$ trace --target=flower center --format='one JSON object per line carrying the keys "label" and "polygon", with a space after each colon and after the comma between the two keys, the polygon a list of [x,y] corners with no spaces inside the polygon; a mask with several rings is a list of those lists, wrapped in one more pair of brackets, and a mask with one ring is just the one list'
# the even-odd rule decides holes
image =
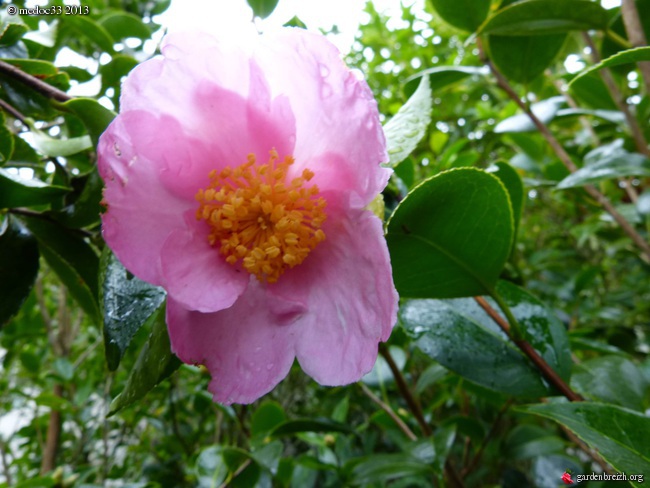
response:
{"label": "flower center", "polygon": [[205,220],[210,227],[209,242],[211,246],[219,246],[219,250],[229,264],[235,265],[239,263],[259,280],[274,283],[287,269],[302,263],[317,244],[326,238],[321,227],[326,218],[324,210],[326,204],[316,185],[306,186],[315,174],[308,169],[304,169],[301,176],[294,178],[287,184],[286,178],[289,167],[295,162],[289,155],[279,162],[278,152],[271,150],[269,163],[257,165],[255,155],[249,154],[247,162],[234,168],[227,167],[220,172],[214,170],[209,173],[210,183],[206,189],[200,189],[195,196],[200,205],[196,213],[197,220]]}

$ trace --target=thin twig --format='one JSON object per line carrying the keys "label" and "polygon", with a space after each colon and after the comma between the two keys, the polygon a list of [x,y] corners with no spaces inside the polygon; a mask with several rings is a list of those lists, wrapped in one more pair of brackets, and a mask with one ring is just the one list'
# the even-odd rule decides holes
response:
{"label": "thin twig", "polygon": [[[564,381],[548,364],[526,340],[522,339],[512,339],[515,344],[531,361],[542,373],[547,380],[570,401],[583,401],[584,399],[570,388]],[[497,313],[483,297],[474,297],[475,300],[481,307],[502,329],[510,338],[510,327],[507,321]]]}
{"label": "thin twig", "polygon": [[[631,112],[625,98],[620,90],[613,77],[611,71],[607,68],[602,68],[599,73],[609,92],[618,108],[624,115],[631,132],[637,151],[649,157],[650,157],[650,150],[637,120]],[[602,59],[592,38],[588,33],[583,32],[583,38],[590,50],[593,63],[596,64],[600,63]]]}
{"label": "thin twig", "polygon": [[[633,47],[639,47],[646,46],[648,42],[641,22],[637,7],[634,0],[622,0],[621,12],[628,38]],[[646,94],[650,95],[650,62],[646,61],[644,62],[639,62],[638,65],[644,79]]]}
{"label": "thin twig", "polygon": [[360,382],[358,384],[364,393],[375,403],[390,416],[392,420],[396,423],[399,428],[410,440],[415,441],[417,440],[417,437],[406,424],[393,410],[389,405],[385,403],[374,394],[367,386]]}
{"label": "thin twig", "polygon": [[4,111],[8,113],[16,119],[26,125],[26,117],[19,111],[14,107],[5,101],[0,98],[0,106]]}
{"label": "thin twig", "polygon": [[62,91],[50,85],[10,64],[0,60],[0,73],[4,74],[19,81],[45,96],[52,99],[62,102],[70,101],[73,98]]}
{"label": "thin twig", "polygon": [[424,418],[423,412],[419,403],[412,394],[408,385],[404,377],[395,362],[387,347],[381,344],[379,350],[380,353],[386,361],[393,374],[398,388],[402,396],[405,400],[419,425],[423,434],[427,437],[431,436],[432,432],[431,428]]}
{"label": "thin twig", "polygon": [[483,440],[476,454],[470,462],[460,474],[464,478],[475,469],[478,464],[486,446],[491,439],[492,439],[503,416],[512,404],[514,400],[511,398],[501,407],[494,422],[493,423],[489,431]]}
{"label": "thin twig", "polygon": [[[395,379],[398,389],[405,400],[408,406],[419,425],[425,437],[431,437],[433,433],[431,428],[425,419],[421,407],[413,395],[402,374],[385,344],[379,344],[379,352],[386,361]],[[449,459],[447,459],[444,466],[445,474],[453,487],[464,488],[464,483]]]}
{"label": "thin twig", "polygon": [[[485,55],[484,51],[480,48],[483,60],[489,67],[492,73],[496,78],[498,86],[503,89],[514,102],[523,110],[546,140],[558,157],[571,173],[577,171],[577,167],[563,147],[546,126],[520,98],[506,79],[496,67]],[[609,200],[592,185],[585,185],[584,188],[612,217],[637,246],[642,251],[644,259],[650,263],[650,245],[644,239],[624,217],[620,214]],[[482,45],[478,43],[479,47]]]}
{"label": "thin twig", "polygon": [[3,471],[3,475],[4,475],[7,486],[13,486],[13,481],[9,467],[9,462],[7,458],[7,453],[6,444],[1,437],[0,440],[0,459],[2,463]]}

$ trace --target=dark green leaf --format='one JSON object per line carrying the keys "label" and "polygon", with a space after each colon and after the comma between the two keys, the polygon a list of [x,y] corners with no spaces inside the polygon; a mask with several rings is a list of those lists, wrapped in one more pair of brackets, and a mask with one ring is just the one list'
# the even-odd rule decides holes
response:
{"label": "dark green leaf", "polygon": [[482,34],[490,33],[499,35],[520,36],[564,33],[570,31],[602,30],[606,29],[609,22],[609,16],[606,10],[597,3],[587,0],[530,0],[517,2],[502,9],[488,19],[478,31]]}
{"label": "dark green leaf", "polygon": [[130,374],[123,391],[111,401],[109,416],[130,405],[141,399],[154,387],[173,373],[182,364],[171,351],[168,332],[165,321],[165,307],[161,305],[154,320],[152,330],[147,342],[142,349],[134,367]]}
{"label": "dark green leaf", "polygon": [[113,44],[114,42],[112,37],[105,28],[87,16],[73,15],[65,17],[66,23],[72,26],[75,30],[94,44],[100,49],[108,53],[113,53]]}
{"label": "dark green leaf", "polygon": [[415,340],[415,345],[426,354],[447,368],[469,380],[492,390],[502,392],[519,397],[532,398],[546,395],[550,392],[542,380],[539,371],[535,369],[500,329],[472,299],[455,299],[451,300],[408,300],[400,309],[401,322]]}
{"label": "dark green leaf", "polygon": [[[545,124],[547,124],[554,119],[561,107],[566,103],[563,97],[556,96],[531,105],[531,110],[538,119]],[[536,131],[537,129],[527,114],[520,114],[508,118],[502,121],[495,127],[494,132],[499,133],[506,133],[529,132]]]}
{"label": "dark green leaf", "polygon": [[99,259],[91,247],[78,235],[57,224],[41,218],[31,217],[20,217],[37,239],[41,253],[66,286],[82,308],[94,320],[99,321],[98,290],[98,279]]}
{"label": "dark green leaf", "polygon": [[529,83],[542,74],[550,65],[558,55],[566,39],[566,33],[540,36],[521,36],[514,40],[510,36],[490,35],[488,43],[491,57],[499,69],[508,79],[525,84]]}
{"label": "dark green leaf", "polygon": [[417,90],[384,127],[390,166],[394,166],[407,158],[424,136],[431,120],[432,100],[431,90],[428,77],[423,76]]}
{"label": "dark green leaf", "polygon": [[569,86],[581,79],[585,76],[596,71],[603,69],[630,63],[634,63],[646,61],[650,61],[650,47],[645,46],[622,51],[606,59],[584,71],[571,80]]}
{"label": "dark green leaf", "polygon": [[410,455],[401,453],[395,454],[376,454],[355,459],[344,469],[351,471],[350,472],[349,482],[354,485],[362,485],[366,486],[375,483],[385,484],[391,480],[399,479],[412,476],[422,476],[431,477],[433,471],[430,465]]}
{"label": "dark green leaf", "polygon": [[522,180],[517,171],[508,164],[503,162],[499,162],[494,165],[487,168],[488,172],[493,174],[498,177],[506,189],[509,195],[513,213],[514,224],[515,228],[514,233],[516,236],[524,204],[524,188]]}
{"label": "dark green leaf", "polygon": [[160,288],[149,284],[133,276],[125,269],[112,252],[106,247],[102,256],[100,268],[100,278],[101,288],[100,307],[103,320],[103,328],[107,363],[109,370],[113,371],[117,369],[120,361],[134,336],[143,325],[147,323],[165,299],[165,292]]}
{"label": "dark green leaf", "polygon": [[534,425],[523,424],[515,427],[509,434],[506,440],[505,447],[508,459],[517,460],[529,459],[544,455],[555,454],[561,454],[565,448],[565,442],[547,429]]}
{"label": "dark green leaf", "polygon": [[269,16],[274,10],[278,4],[278,0],[247,0],[248,5],[251,7],[255,16],[263,19]]}
{"label": "dark green leaf", "polygon": [[97,145],[99,137],[117,114],[99,104],[96,100],[87,98],[76,98],[62,104],[64,108],[72,112],[80,118],[86,127],[94,145]]}
{"label": "dark green leaf", "polygon": [[[650,436],[650,418],[642,414],[616,406],[606,404],[582,402],[574,403],[560,403],[542,404],[519,407],[516,410],[549,418],[567,427],[592,448],[598,450],[599,454],[619,472],[649,474],[650,470],[650,451],[648,447],[648,440]],[[641,487],[641,483],[631,482],[634,487]]]}
{"label": "dark green leaf", "polygon": [[508,193],[498,178],[483,171],[472,168],[462,168],[441,173],[418,186],[401,202],[388,223],[387,240],[391,256],[395,286],[402,297],[425,298],[447,298],[488,294],[492,291],[500,273],[509,255],[514,233],[513,215]]}
{"label": "dark green leaf", "polygon": [[621,406],[644,412],[644,399],[648,384],[639,368],[631,361],[623,357],[610,355],[591,359],[576,365],[572,380],[573,388],[588,398]]}
{"label": "dark green leaf", "polygon": [[68,196],[65,207],[59,211],[52,214],[54,218],[66,226],[72,228],[80,228],[88,226],[93,226],[99,223],[102,208],[101,203],[103,188],[103,183],[95,167],[90,173],[73,179],[71,183],[75,190],[73,194]]}
{"label": "dark green leaf", "polygon": [[485,76],[489,74],[489,70],[487,67],[461,66],[439,66],[422,71],[407,79],[404,90],[409,97],[415,92],[420,82],[421,77],[428,75],[432,92],[437,93],[445,87],[458,82],[475,75]]}
{"label": "dark green leaf", "polygon": [[457,1],[441,0],[430,0],[436,12],[448,23],[460,29],[470,32],[474,32],[483,22],[486,18],[490,8],[491,0],[461,0]]}
{"label": "dark green leaf", "polygon": [[[38,248],[35,238],[17,221],[11,215],[3,219],[0,216],[0,275],[3,279],[0,279],[0,327],[19,310],[22,304],[29,294],[37,275],[39,267],[39,255]],[[4,194],[0,189],[0,195]]]}
{"label": "dark green leaf", "polygon": [[26,207],[50,204],[68,193],[72,188],[48,185],[34,178],[27,180],[15,175],[4,169],[0,169],[0,208]]}
{"label": "dark green leaf", "polygon": [[286,416],[284,410],[280,404],[273,401],[264,401],[253,414],[251,420],[251,433],[253,436],[262,435],[267,433],[286,421]]}

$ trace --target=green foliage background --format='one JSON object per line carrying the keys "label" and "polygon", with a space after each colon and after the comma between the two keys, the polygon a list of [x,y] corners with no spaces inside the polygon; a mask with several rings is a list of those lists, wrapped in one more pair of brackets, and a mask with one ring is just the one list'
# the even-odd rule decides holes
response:
{"label": "green foliage background", "polygon": [[[394,175],[384,193],[387,238],[401,302],[399,321],[374,370],[358,384],[337,388],[321,388],[295,367],[288,378],[267,396],[252,405],[227,407],[212,402],[205,369],[181,364],[170,352],[164,319],[164,292],[132,277],[111,254],[100,237],[101,183],[96,171],[95,142],[115,113],[96,101],[102,97],[118,109],[121,79],[148,56],[144,44],[160,28],[155,17],[170,6],[167,0],[87,0],[88,14],[9,16],[3,5],[0,22],[0,487],[188,486],[330,487],[346,486],[557,487],[566,469],[575,475],[599,472],[632,474],[650,476],[650,158],[650,76],[641,63],[650,61],[650,47],[634,46],[619,7],[608,10],[591,0],[429,0],[424,9],[403,7],[400,18],[387,19],[368,2],[367,18],[346,61],[363,72],[377,99],[384,123]],[[65,47],[96,62],[96,69],[58,65],[57,54]],[[98,77],[102,86],[96,98],[72,98],[65,94],[72,86]],[[624,1],[635,6],[646,38],[650,35],[650,0]],[[258,18],[270,15],[278,1],[248,1]],[[585,486],[604,487],[614,483],[590,480]],[[48,6],[63,10],[67,6],[54,0]],[[582,66],[580,73],[567,72],[566,66]],[[289,24],[305,26],[297,16]]]}

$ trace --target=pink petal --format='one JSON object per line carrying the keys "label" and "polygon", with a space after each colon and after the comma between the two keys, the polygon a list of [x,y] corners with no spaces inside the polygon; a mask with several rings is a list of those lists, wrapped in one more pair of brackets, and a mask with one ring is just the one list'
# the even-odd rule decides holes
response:
{"label": "pink petal", "polygon": [[294,360],[294,349],[295,333],[291,323],[304,310],[290,302],[270,304],[266,294],[261,285],[253,278],[245,294],[230,308],[216,313],[206,314],[186,310],[172,299],[167,302],[167,322],[173,351],[185,363],[204,364],[213,376],[208,389],[213,392],[215,400],[221,403],[250,403],[272,390],[288,373]]}
{"label": "pink petal", "polygon": [[255,52],[255,58],[265,75],[273,96],[285,95],[289,98],[296,121],[295,173],[300,173],[305,166],[317,173],[313,181],[322,190],[336,190],[336,182],[345,182],[346,189],[353,189],[355,196],[349,200],[357,208],[364,208],[386,185],[390,172],[380,167],[379,163],[389,161],[376,103],[366,82],[358,79],[342,62],[340,53],[325,37],[299,29],[283,29],[277,33],[264,35],[264,41]]}
{"label": "pink petal", "polygon": [[209,229],[204,223],[195,221],[193,212],[187,215],[188,230],[176,231],[169,236],[162,249],[162,271],[169,296],[184,308],[201,312],[215,312],[230,307],[245,290],[249,279],[249,274],[227,263],[216,248],[209,245],[208,240]]}
{"label": "pink petal", "polygon": [[302,264],[286,272],[277,283],[268,290],[278,298],[288,298],[303,303],[308,312],[296,321],[296,354],[301,367],[318,382],[325,385],[342,385],[357,381],[374,367],[379,342],[387,340],[396,321],[398,295],[393,285],[390,262],[380,220],[369,211],[355,211],[344,218],[323,226],[327,237]]}
{"label": "pink petal", "polygon": [[156,161],[149,159],[143,148],[156,144],[151,135],[142,134],[140,128],[155,124],[154,131],[158,124],[148,113],[132,112],[117,117],[100,139],[98,147],[98,166],[100,174],[105,181],[104,200],[109,207],[102,217],[104,239],[125,266],[139,278],[158,285],[163,284],[160,267],[160,249],[172,230],[185,227],[183,215],[188,208],[195,207],[196,203],[178,197],[159,184],[160,170]]}

